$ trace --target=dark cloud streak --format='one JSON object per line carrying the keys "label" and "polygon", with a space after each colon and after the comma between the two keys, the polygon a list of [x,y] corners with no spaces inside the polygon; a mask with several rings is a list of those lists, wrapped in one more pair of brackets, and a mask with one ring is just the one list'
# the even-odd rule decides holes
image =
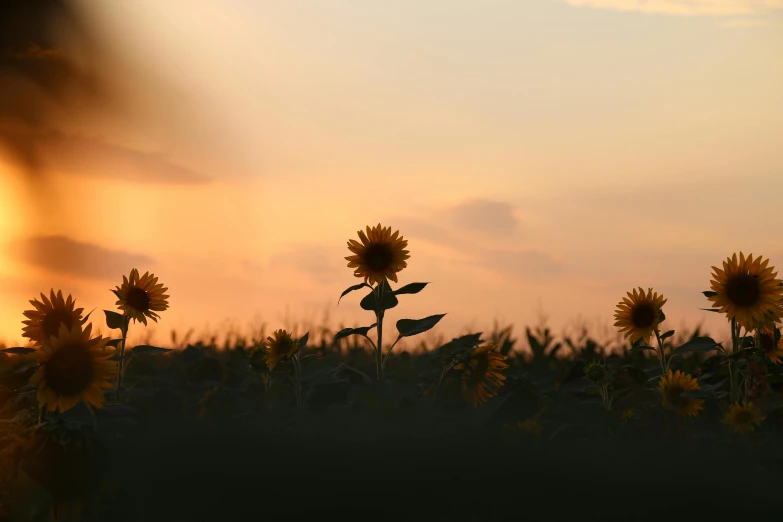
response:
{"label": "dark cloud streak", "polygon": [[117,280],[134,268],[138,268],[142,273],[155,263],[153,259],[143,255],[112,250],[90,243],[77,241],[64,236],[38,236],[17,241],[9,245],[8,252],[11,257],[28,265],[61,274],[93,279]]}

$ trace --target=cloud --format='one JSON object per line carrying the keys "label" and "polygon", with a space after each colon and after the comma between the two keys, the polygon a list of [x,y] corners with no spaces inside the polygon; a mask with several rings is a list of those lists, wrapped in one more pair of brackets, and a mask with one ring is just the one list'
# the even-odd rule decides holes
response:
{"label": "cloud", "polygon": [[40,173],[42,159],[35,142],[36,134],[19,135],[14,132],[20,128],[35,131],[56,127],[69,121],[68,112],[75,110],[83,113],[88,106],[95,111],[111,112],[125,104],[102,73],[108,61],[105,52],[106,46],[97,44],[97,33],[89,25],[81,10],[68,0],[32,0],[25,2],[0,2],[0,120],[5,124],[0,129],[0,143],[33,175]]}
{"label": "cloud", "polygon": [[138,268],[142,273],[155,262],[147,256],[106,249],[94,244],[74,240],[64,236],[40,236],[19,240],[10,244],[7,250],[10,256],[28,265],[59,273],[94,279],[105,279],[116,280],[133,268]]}
{"label": "cloud", "polygon": [[340,277],[341,268],[335,260],[340,258],[336,257],[333,249],[318,245],[300,245],[271,257],[270,263],[271,267],[287,267],[310,277],[315,281],[325,285],[334,282]]}
{"label": "cloud", "polygon": [[534,279],[547,278],[564,272],[564,266],[544,251],[532,249],[496,249],[492,250],[480,249],[475,261],[477,266],[484,269],[498,272],[505,276],[516,277],[526,279]]}
{"label": "cloud", "polygon": [[529,279],[544,278],[564,272],[564,266],[547,253],[541,250],[533,248],[522,248],[516,247],[509,241],[509,246],[489,248],[475,241],[467,239],[442,227],[434,226],[417,219],[396,219],[395,223],[401,225],[404,237],[410,241],[423,241],[430,244],[444,247],[463,258],[467,258],[469,264],[481,269],[500,273],[505,276]]}
{"label": "cloud", "polygon": [[510,234],[518,227],[519,223],[513,213],[513,205],[504,202],[481,199],[473,199],[458,205],[451,210],[452,223],[458,227],[496,236],[500,236]]}
{"label": "cloud", "polygon": [[210,182],[210,178],[202,174],[172,162],[160,153],[147,152],[109,142],[105,140],[52,131],[36,133],[33,138],[30,133],[6,131],[5,137],[7,141],[23,143],[28,143],[27,148],[35,153],[40,165],[51,171],[95,177],[109,178],[141,183],[197,184]]}
{"label": "cloud", "polygon": [[783,0],[565,0],[569,5],[582,6],[623,11],[633,11],[681,16],[730,16],[758,14],[777,9],[783,9]]}

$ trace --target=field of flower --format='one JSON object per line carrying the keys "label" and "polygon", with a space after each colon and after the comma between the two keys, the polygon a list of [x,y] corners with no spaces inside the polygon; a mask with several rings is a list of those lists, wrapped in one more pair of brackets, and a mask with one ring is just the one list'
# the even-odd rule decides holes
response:
{"label": "field of flower", "polygon": [[[725,314],[732,341],[728,347],[697,331],[686,335],[663,328],[666,299],[651,289],[635,288],[616,305],[615,325],[625,336],[624,347],[603,346],[589,336],[556,336],[547,328],[526,328],[524,348],[509,328],[465,335],[412,353],[396,347],[399,341],[435,329],[443,314],[385,324],[384,313],[425,290],[428,283],[398,283],[408,263],[407,240],[378,224],[348,242],[348,265],[362,281],[341,293],[339,306],[361,306],[369,315],[368,326],[314,334],[277,329],[266,339],[239,339],[229,346],[186,339],[179,347],[124,346],[130,328],[142,328],[168,309],[168,294],[156,276],[133,269],[114,290],[118,309],[84,314],[72,296],[53,291],[32,301],[23,332],[30,345],[2,349],[0,362],[0,520],[166,521],[315,519],[320,516],[378,520],[610,520],[697,519],[777,513],[783,453],[783,346],[778,325],[783,313],[783,283],[766,260],[735,254],[714,270],[704,312]],[[111,339],[94,334],[93,322],[99,321],[115,334]]]}

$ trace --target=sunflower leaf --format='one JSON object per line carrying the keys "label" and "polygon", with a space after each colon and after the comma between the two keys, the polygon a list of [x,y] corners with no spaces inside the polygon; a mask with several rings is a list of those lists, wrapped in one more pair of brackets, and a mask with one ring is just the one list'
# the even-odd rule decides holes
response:
{"label": "sunflower leaf", "polygon": [[116,312],[104,310],[106,317],[106,322],[107,326],[111,329],[118,329],[123,330],[125,327],[126,321],[124,316]]}
{"label": "sunflower leaf", "polygon": [[425,288],[428,283],[411,283],[404,286],[394,291],[394,295],[407,294],[414,294],[418,293]]}
{"label": "sunflower leaf", "polygon": [[715,350],[718,345],[718,343],[709,337],[697,337],[689,341],[688,341],[676,349],[677,353],[687,353],[691,352],[696,353],[706,353]]}
{"label": "sunflower leaf", "polygon": [[634,351],[645,351],[649,350],[654,351],[658,350],[654,347],[649,345],[643,345],[639,344],[641,345],[636,345],[632,346],[631,350]]}
{"label": "sunflower leaf", "polygon": [[373,328],[376,327],[377,323],[373,323],[371,326],[355,328],[346,328],[338,332],[334,337],[333,341],[335,342],[341,339],[351,335],[359,335],[366,336],[369,331]]}
{"label": "sunflower leaf", "polygon": [[118,348],[120,343],[122,343],[122,339],[110,339],[106,344],[106,346],[112,346],[110,347]]}
{"label": "sunflower leaf", "polygon": [[378,295],[381,284],[377,285],[371,292],[364,297],[360,303],[362,309],[370,311],[375,311],[381,308],[383,310],[387,310],[395,307],[398,303],[394,290],[389,285],[385,279],[382,284],[383,286],[383,300],[382,307],[378,306]]}
{"label": "sunflower leaf", "polygon": [[0,349],[0,352],[5,353],[16,355],[25,355],[37,351],[33,348],[19,347],[11,347],[13,348]]}
{"label": "sunflower leaf", "polygon": [[434,327],[446,314],[439,314],[416,320],[404,319],[397,321],[396,326],[399,333],[399,337],[407,337],[419,334],[427,331]]}
{"label": "sunflower leaf", "polygon": [[703,295],[708,298],[717,296],[718,294],[717,292],[711,291],[702,291]]}
{"label": "sunflower leaf", "polygon": [[343,297],[349,293],[360,289],[364,287],[369,287],[369,286],[366,282],[362,282],[364,283],[357,284],[350,287],[344,291],[343,291],[338,300],[338,307],[340,301]]}
{"label": "sunflower leaf", "polygon": [[673,336],[675,332],[674,330],[670,330],[666,332],[662,334],[661,333],[660,340],[662,341],[669,337]]}
{"label": "sunflower leaf", "polygon": [[664,314],[663,310],[659,310],[659,322],[664,322],[666,318],[665,314]]}
{"label": "sunflower leaf", "polygon": [[699,310],[707,311],[711,312],[720,313],[720,310],[718,309],[711,308],[707,309],[701,309]]}
{"label": "sunflower leaf", "polygon": [[309,332],[308,330],[298,341],[298,350],[302,350],[306,345],[308,341],[309,337]]}
{"label": "sunflower leaf", "polygon": [[153,354],[170,352],[173,350],[171,349],[162,348],[148,345],[138,345],[131,350],[133,355],[138,355]]}

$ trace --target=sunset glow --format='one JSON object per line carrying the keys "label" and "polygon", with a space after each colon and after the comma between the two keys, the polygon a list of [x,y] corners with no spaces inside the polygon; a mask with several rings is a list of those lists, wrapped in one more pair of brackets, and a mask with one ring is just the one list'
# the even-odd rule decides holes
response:
{"label": "sunset glow", "polygon": [[66,98],[34,133],[38,163],[35,177],[6,150],[0,172],[0,339],[19,343],[23,308],[39,292],[62,288],[87,309],[113,307],[110,291],[133,268],[154,271],[171,290],[171,308],[151,330],[164,343],[172,329],[219,330],[226,321],[244,328],[259,317],[273,328],[289,318],[307,319],[329,310],[332,322],[350,324],[366,320],[353,300],[335,307],[338,294],[356,281],[345,262],[346,242],[367,225],[391,226],[409,240],[410,260],[400,282],[431,281],[427,291],[401,313],[410,316],[446,306],[450,315],[437,327],[446,337],[472,327],[487,330],[495,319],[522,327],[536,323],[542,308],[555,330],[579,320],[609,326],[614,304],[633,287],[652,287],[667,296],[667,327],[704,325],[719,339],[726,336],[724,320],[702,311],[711,268],[735,250],[763,255],[783,265],[783,247],[776,235],[781,226],[783,99],[783,6],[776,2],[580,1],[533,0],[524,2],[314,2],[306,8],[287,3],[192,2],[186,11],[176,2],[77,2],[94,30],[102,54],[82,56],[66,37],[62,51],[77,53],[84,70],[95,70],[107,94],[101,106],[89,96]]}

